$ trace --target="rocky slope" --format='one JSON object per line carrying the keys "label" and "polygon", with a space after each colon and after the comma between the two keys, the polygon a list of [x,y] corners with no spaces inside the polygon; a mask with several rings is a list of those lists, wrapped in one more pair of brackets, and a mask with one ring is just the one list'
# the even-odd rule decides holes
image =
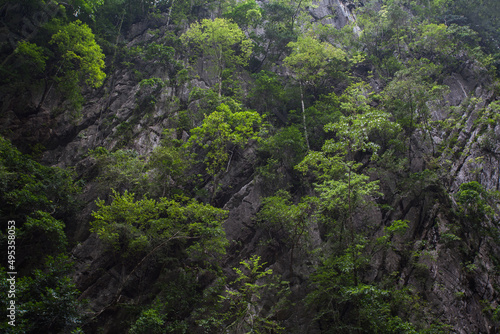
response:
{"label": "rocky slope", "polygon": [[[485,107],[500,97],[472,64],[464,64],[460,70],[444,79],[443,83],[449,87],[446,106],[432,106],[432,122],[450,120],[449,106],[456,106],[459,114],[451,128],[435,127],[431,130],[432,141],[424,132],[416,132],[412,138],[412,171],[419,172],[431,166],[439,180],[424,175],[419,188],[396,190],[394,180],[398,176],[389,172],[382,185],[387,203],[394,209],[389,211],[374,207],[368,212],[356,213],[356,225],[371,223],[379,226],[378,234],[386,223],[398,219],[410,221],[409,228],[392,249],[374,254],[370,276],[376,279],[397,270],[399,276],[394,278],[395,284],[412,285],[419,289],[429,309],[445,323],[451,324],[455,333],[495,333],[500,331],[499,323],[493,321],[490,312],[498,307],[500,280],[498,273],[500,254],[497,222],[482,222],[479,226],[461,225],[462,240],[449,239],[450,232],[457,224],[451,211],[456,205],[453,196],[464,182],[477,181],[488,190],[500,190],[500,126],[496,123],[483,123],[476,121],[488,113],[498,113]],[[86,155],[89,150],[101,146],[111,150],[115,148],[131,148],[146,157],[159,143],[164,129],[173,127],[181,106],[187,106],[187,114],[196,114],[197,102],[188,96],[193,87],[205,88],[212,85],[201,60],[195,70],[198,77],[179,87],[141,87],[133,71],[121,64],[116,65],[103,88],[85,93],[87,100],[80,115],[65,113],[54,114],[52,110],[61,105],[55,92],[47,101],[44,110],[25,116],[9,108],[2,113],[2,127],[9,130],[14,143],[42,143],[47,149],[42,156],[46,164],[75,168],[80,177],[92,179],[93,160]],[[73,240],[79,242],[71,252],[77,264],[74,278],[83,299],[88,299],[90,311],[94,320],[88,327],[93,332],[100,328],[107,333],[118,332],[125,314],[115,304],[137,304],[145,302],[152,292],[151,288],[160,273],[154,263],[143,263],[140,267],[115,259],[97,237],[88,232],[91,211],[95,209],[94,201],[99,193],[94,182],[86,183],[83,196],[84,208],[76,221],[67,227],[73,232]],[[268,195],[261,180],[255,173],[256,148],[250,147],[236,155],[223,180],[223,189],[217,200],[217,205],[230,211],[225,226],[230,244],[225,266],[228,273],[243,258],[258,253],[276,273],[287,275],[289,250],[259,243],[265,232],[256,225],[254,218],[260,207],[261,198]],[[324,0],[309,12],[315,20],[341,27],[354,18],[351,4],[341,0]],[[129,47],[153,41],[170,30],[164,19],[134,25],[122,41]],[[301,301],[308,288],[304,282],[318,259],[305,252],[296,255],[296,275],[292,282],[292,299]],[[299,302],[292,310],[282,316],[285,324],[297,333],[321,333]],[[164,80],[170,79],[164,69],[138,66],[140,71]],[[321,225],[311,226],[312,244],[321,245]],[[154,105],[147,106],[147,100],[152,95],[155,99]],[[431,162],[427,157],[438,150]],[[187,132],[178,136],[186,140]]]}

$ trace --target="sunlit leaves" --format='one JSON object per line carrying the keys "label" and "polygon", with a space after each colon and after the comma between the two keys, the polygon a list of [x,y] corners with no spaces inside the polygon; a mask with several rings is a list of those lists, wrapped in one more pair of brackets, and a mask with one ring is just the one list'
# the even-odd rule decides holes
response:
{"label": "sunlit leaves", "polygon": [[226,104],[221,104],[216,111],[205,117],[202,126],[196,128],[191,130],[191,136],[187,144],[189,147],[200,146],[206,150],[204,162],[206,166],[207,173],[213,177],[215,183],[214,188],[218,187],[217,181],[218,176],[224,171],[232,153],[236,148],[243,148],[250,140],[260,140],[259,131],[262,124],[262,117],[257,113],[253,111],[241,111],[233,112]]}
{"label": "sunlit leaves", "polygon": [[244,27],[247,26],[255,26],[261,21],[262,17],[262,10],[256,2],[255,0],[247,0],[240,3],[235,4],[228,12],[224,14],[224,17],[232,20],[240,26]]}
{"label": "sunlit leaves", "polygon": [[163,198],[156,200],[145,197],[136,201],[134,194],[127,192],[120,194],[114,191],[111,204],[107,205],[102,199],[97,201],[98,210],[92,213],[94,219],[91,223],[91,231],[96,233],[103,240],[110,244],[117,250],[121,250],[124,255],[130,255],[134,252],[140,252],[169,240],[179,240],[185,243],[190,240],[196,241],[185,246],[185,251],[195,259],[204,259],[225,253],[226,238],[221,226],[227,215],[226,211],[214,208],[208,205],[200,204],[193,200],[182,201],[170,200]]}
{"label": "sunlit leaves", "polygon": [[229,20],[221,18],[217,18],[213,20],[205,19],[200,22],[193,23],[190,27],[181,37],[182,42],[193,51],[200,53],[210,58],[213,63],[212,70],[219,82],[219,96],[220,96],[222,81],[222,74],[225,68],[231,68],[235,66],[245,66],[252,52],[252,41],[248,39],[238,25]]}
{"label": "sunlit leaves", "polygon": [[346,59],[346,54],[340,49],[327,42],[322,42],[311,36],[300,36],[296,42],[289,42],[288,47],[292,48],[292,53],[284,59],[284,64],[294,72],[299,81],[314,83],[313,82],[323,77],[330,72],[335,71]]}
{"label": "sunlit leaves", "polygon": [[45,50],[41,47],[37,46],[36,44],[25,41],[22,41],[18,43],[15,53],[20,57],[25,58],[26,63],[30,64],[30,70],[34,71],[39,73],[44,71],[46,66],[46,62],[49,57],[45,54]]}
{"label": "sunlit leaves", "polygon": [[99,45],[95,41],[94,35],[88,26],[77,20],[65,26],[55,34],[53,35],[50,43],[56,45],[61,58],[61,65],[64,71],[73,71],[87,84],[93,87],[97,87],[101,86],[106,76],[103,71],[104,65],[104,56]]}

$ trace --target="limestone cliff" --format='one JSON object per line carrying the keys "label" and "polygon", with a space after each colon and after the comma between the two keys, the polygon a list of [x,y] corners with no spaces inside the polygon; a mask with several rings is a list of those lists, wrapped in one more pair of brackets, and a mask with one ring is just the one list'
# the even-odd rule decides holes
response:
{"label": "limestone cliff", "polygon": [[[430,106],[432,127],[429,132],[419,129],[411,137],[411,171],[417,173],[429,169],[433,171],[432,176],[423,174],[416,186],[404,189],[396,188],[398,174],[389,170],[380,182],[385,204],[392,209],[376,206],[355,213],[355,225],[371,224],[378,227],[372,234],[382,235],[383,228],[392,220],[407,220],[410,226],[403,236],[395,236],[395,247],[374,254],[366,277],[375,280],[395,272],[394,284],[416,286],[429,312],[451,326],[454,333],[498,333],[500,327],[490,312],[498,308],[500,280],[499,269],[500,250],[498,221],[457,222],[455,197],[461,184],[475,180],[489,190],[500,190],[500,122],[481,122],[482,117],[494,118],[498,110],[494,110],[491,103],[500,99],[498,92],[474,64],[464,63],[456,72],[448,74],[441,82],[450,89],[443,104]],[[73,277],[82,294],[80,298],[89,300],[89,314],[92,321],[86,325],[90,333],[100,328],[107,334],[122,331],[120,323],[127,315],[118,305],[134,305],[147,302],[155,292],[152,288],[161,271],[151,258],[139,265],[116,259],[97,237],[89,232],[90,214],[100,193],[95,176],[94,160],[86,154],[100,145],[110,150],[121,148],[134,149],[139,155],[147,157],[160,143],[164,129],[177,127],[180,114],[185,115],[196,126],[200,126],[199,104],[204,102],[191,94],[194,88],[209,88],[214,84],[206,70],[206,60],[201,59],[192,67],[193,79],[176,85],[163,65],[137,62],[133,69],[125,63],[113,63],[103,88],[85,92],[86,101],[80,114],[53,111],[64,106],[55,91],[49,97],[43,109],[25,116],[16,111],[16,100],[5,106],[1,116],[2,130],[8,130],[14,143],[29,145],[40,143],[46,147],[42,159],[45,164],[74,168],[80,177],[87,180],[82,197],[84,208],[69,228],[76,245],[71,252],[77,264]],[[274,271],[291,280],[291,299],[298,302],[286,313],[281,315],[284,324],[295,333],[319,333],[323,331],[300,302],[308,291],[307,279],[318,260],[313,253],[297,251],[294,256],[296,265],[293,277],[287,277],[291,250],[277,245],[260,243],[265,233],[255,220],[262,198],[269,195],[265,183],[255,170],[257,157],[256,147],[250,146],[235,154],[222,180],[222,189],[214,202],[230,212],[224,226],[230,243],[225,261],[225,270],[231,275],[231,268],[252,254],[260,254]],[[174,30],[164,14],[157,19],[133,25],[120,39],[126,48],[153,43]],[[309,8],[311,20],[340,27],[355,20],[355,4],[342,0],[321,0],[315,8]],[[311,244],[320,246],[324,237],[321,224],[313,221],[310,227]],[[160,78],[166,85],[140,85],[141,78]],[[175,60],[187,65],[187,56],[181,55]],[[176,133],[177,138],[187,141],[188,133]],[[450,106],[455,106],[455,115],[450,115]],[[453,126],[441,126],[447,122],[454,122]],[[252,80],[243,73],[244,80]]]}

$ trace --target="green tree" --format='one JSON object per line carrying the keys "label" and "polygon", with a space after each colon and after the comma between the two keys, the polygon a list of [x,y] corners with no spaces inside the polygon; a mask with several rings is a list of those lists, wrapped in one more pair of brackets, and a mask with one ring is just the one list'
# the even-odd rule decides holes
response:
{"label": "green tree", "polygon": [[359,256],[354,263],[351,255],[353,247],[358,252],[362,252],[366,245],[362,244],[355,244],[344,250],[339,254],[331,254],[322,260],[321,264],[311,276],[312,290],[307,296],[306,301],[309,306],[317,308],[317,315],[316,319],[325,329],[325,333],[399,333],[414,334],[418,333],[416,327],[408,321],[402,320],[409,317],[410,310],[419,311],[412,304],[416,303],[416,298],[412,296],[411,289],[395,288],[392,283],[387,289],[380,284],[374,283],[355,282],[352,278],[352,273],[358,268],[367,266],[369,260],[366,255]]}
{"label": "green tree", "polygon": [[37,162],[31,157],[23,154],[4,138],[0,136],[0,200],[2,204],[0,211],[0,217],[5,221],[12,219],[24,223],[27,217],[38,211],[49,212],[57,219],[70,216],[72,210],[76,209],[78,205],[76,198],[81,189],[74,179],[75,175],[71,170],[44,166]]}
{"label": "green tree", "polygon": [[304,36],[298,38],[297,42],[289,42],[288,47],[292,48],[292,53],[283,60],[284,64],[294,72],[296,80],[299,82],[301,91],[301,105],[302,109],[304,137],[306,142],[307,148],[310,149],[306,123],[306,116],[304,102],[304,87],[308,85],[312,86],[320,84],[327,74],[333,73],[346,59],[346,55],[344,51],[326,42],[322,42],[311,36]]}
{"label": "green tree", "polygon": [[301,243],[307,243],[309,235],[309,224],[311,219],[314,219],[314,215],[316,204],[315,198],[311,197],[305,197],[296,205],[291,203],[291,195],[287,192],[282,190],[277,192],[275,196],[267,197],[262,200],[262,207],[257,216],[258,220],[267,231],[274,236],[273,238],[287,247],[290,247],[290,259],[289,264],[290,276],[294,275],[293,267],[294,263],[294,251],[301,246]]}
{"label": "green tree", "polygon": [[191,137],[187,143],[188,147],[201,146],[206,152],[204,160],[207,173],[213,178],[213,187],[211,200],[213,201],[220,186],[219,181],[223,173],[228,170],[232,156],[237,148],[243,148],[250,140],[259,140],[259,131],[262,124],[262,118],[257,112],[251,111],[241,111],[233,112],[226,104],[221,104],[216,111],[205,117],[202,126],[196,128],[191,130]]}
{"label": "green tree", "polygon": [[268,117],[268,121],[270,115],[275,115],[282,124],[287,124],[287,118],[284,108],[286,105],[286,100],[283,86],[277,74],[263,70],[252,75],[255,81],[251,91],[248,96],[250,106]]}
{"label": "green tree", "polygon": [[222,81],[223,73],[226,68],[232,68],[236,66],[245,66],[252,52],[252,41],[246,37],[242,30],[234,23],[229,20],[221,18],[217,18],[213,20],[205,19],[200,22],[193,23],[185,33],[181,37],[182,42],[188,47],[191,47],[193,51],[201,54],[209,58],[212,62],[211,70],[217,79],[218,87],[218,95],[221,96],[222,88]]}
{"label": "green tree", "polygon": [[[120,253],[123,259],[133,266],[121,279],[121,283],[110,303],[105,308],[116,306],[123,289],[129,287],[133,280],[135,274],[147,265],[166,272],[164,279],[168,280],[167,286],[162,288],[155,303],[160,303],[158,307],[153,306],[148,308],[156,310],[144,312],[132,328],[135,333],[145,332],[140,328],[141,323],[156,331],[163,321],[166,328],[179,330],[185,326],[183,322],[200,300],[202,291],[206,286],[206,280],[212,281],[222,274],[220,265],[228,243],[222,224],[227,217],[227,211],[199,203],[194,200],[179,196],[174,200],[163,198],[157,200],[146,197],[136,200],[133,194],[126,192],[120,195],[114,191],[111,202],[108,206],[102,199],[97,201],[98,210],[92,213],[91,231],[95,233],[115,251]],[[171,284],[178,279],[180,287]]]}
{"label": "green tree", "polygon": [[38,106],[39,110],[44,102],[52,86],[49,81],[55,82],[71,101],[75,108],[79,108],[82,103],[81,89],[79,85],[84,84],[96,88],[101,86],[106,76],[103,70],[105,66],[104,59],[104,55],[100,47],[95,41],[95,37],[90,28],[85,24],[78,20],[61,27],[58,32],[53,35],[49,43],[56,47],[55,53],[56,61],[54,68],[51,71],[51,75],[46,79],[44,91]]}
{"label": "green tree", "polygon": [[[374,160],[381,146],[375,142],[378,133],[384,133],[394,137],[400,132],[400,126],[396,123],[390,121],[390,114],[371,108],[367,103],[366,96],[355,94],[351,99],[351,103],[357,100],[357,105],[344,102],[343,108],[350,111],[348,116],[342,116],[338,122],[325,125],[325,131],[334,132],[335,138],[326,141],[321,152],[310,152],[297,168],[305,173],[311,168],[319,172],[315,174],[323,181],[315,186],[321,200],[323,213],[331,219],[339,219],[341,224],[340,241],[344,240],[343,236],[346,224],[350,232],[350,242],[352,254],[352,263],[356,263],[358,254],[354,246],[356,233],[353,218],[354,211],[366,203],[367,197],[378,194],[378,181],[370,181],[370,177],[359,172],[362,164],[355,161],[355,154],[362,154]],[[357,286],[358,280],[356,266],[353,271],[353,280]],[[359,90],[351,89],[352,93]],[[355,105],[356,109],[352,110]]]}
{"label": "green tree", "polygon": [[148,176],[152,184],[151,186],[156,189],[154,193],[164,196],[171,194],[184,183],[189,179],[187,171],[191,163],[182,141],[173,138],[174,134],[172,130],[167,129],[163,133],[163,138],[160,145],[155,148],[151,154],[146,166],[148,169]]}
{"label": "green tree", "polygon": [[472,182],[464,183],[460,185],[458,193],[456,195],[457,203],[459,206],[460,211],[466,219],[477,222],[484,218],[484,216],[493,214],[493,210],[488,202],[491,197],[481,184],[473,180]]}
{"label": "green tree", "polygon": [[140,200],[135,200],[133,193],[125,192],[121,195],[114,191],[111,204],[107,206],[103,200],[95,201],[99,209],[91,214],[94,219],[91,223],[91,231],[125,255],[136,255],[148,250],[148,255],[157,252],[162,248],[167,248],[177,243],[182,245],[181,250],[194,261],[203,261],[211,259],[225,253],[225,235],[221,225],[227,215],[226,211],[214,208],[209,205],[200,204],[193,200],[181,199],[181,201],[171,200],[164,198],[157,200],[144,197]]}
{"label": "green tree", "polygon": [[150,188],[150,184],[148,179],[146,163],[144,157],[141,157],[135,150],[121,149],[111,152],[101,146],[97,148],[89,151],[89,156],[95,159],[99,175],[97,178],[99,185],[106,190],[114,188],[122,192],[126,190],[142,194],[146,193]]}
{"label": "green tree", "polygon": [[[432,137],[430,134],[430,114],[429,107],[430,103],[437,103],[442,99],[447,91],[447,87],[431,81],[436,74],[440,71],[441,67],[431,62],[425,58],[409,62],[408,68],[397,72],[394,79],[387,86],[382,94],[384,105],[387,111],[393,114],[396,120],[402,127],[408,141],[408,162],[411,166],[412,141],[412,137],[415,131],[420,128],[424,130],[423,133],[432,141]],[[432,148],[434,149],[434,145],[432,142]]]}
{"label": "green tree", "polygon": [[[41,333],[52,333],[69,332],[81,323],[83,302],[78,301],[79,292],[69,276],[73,267],[67,255],[60,255],[55,257],[49,256],[41,264],[28,275],[16,277],[16,304],[17,314],[15,326],[7,324],[8,317],[0,323],[0,330],[5,333]],[[7,297],[9,286],[7,270],[0,266],[1,289],[0,294],[0,304],[3,309],[7,309],[7,302],[12,299]]]}
{"label": "green tree", "polygon": [[272,193],[277,189],[283,189],[289,187],[291,182],[297,181],[295,167],[304,157],[307,152],[304,138],[300,129],[294,126],[278,129],[275,134],[261,141],[258,149],[259,157],[263,165],[257,168],[258,173],[264,180],[263,184],[264,188]]}
{"label": "green tree", "polygon": [[[233,268],[237,275],[236,279],[221,297],[223,302],[228,303],[228,310],[222,314],[222,323],[218,327],[224,332],[230,331],[235,333],[250,332],[262,333],[266,332],[279,333],[283,330],[278,321],[274,319],[277,311],[283,306],[287,292],[287,282],[278,282],[272,280],[273,276],[273,269],[264,269],[266,264],[261,262],[260,256],[254,255],[250,259],[241,261],[241,268]],[[276,301],[275,305],[265,315],[260,308],[258,302],[262,299],[264,295],[268,296],[274,294]]]}
{"label": "green tree", "polygon": [[25,41],[20,41],[17,46],[14,52],[18,58],[17,61],[29,65],[24,68],[26,71],[25,75],[28,76],[38,75],[44,72],[46,68],[46,63],[49,57],[46,54],[47,51],[43,48],[33,43]]}
{"label": "green tree", "polygon": [[240,3],[234,4],[223,16],[226,18],[231,20],[236,23],[241,27],[254,27],[259,24],[262,18],[262,10],[256,2],[255,0],[247,0]]}

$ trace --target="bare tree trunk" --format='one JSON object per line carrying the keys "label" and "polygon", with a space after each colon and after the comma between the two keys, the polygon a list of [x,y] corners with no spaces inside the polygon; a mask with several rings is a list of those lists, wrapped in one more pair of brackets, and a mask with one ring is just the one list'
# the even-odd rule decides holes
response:
{"label": "bare tree trunk", "polygon": [[303,85],[301,81],[300,83],[300,87],[301,101],[302,113],[303,119],[303,123],[304,135],[308,151],[310,150],[310,147],[308,137],[306,121],[306,117],[305,110],[304,102]]}

